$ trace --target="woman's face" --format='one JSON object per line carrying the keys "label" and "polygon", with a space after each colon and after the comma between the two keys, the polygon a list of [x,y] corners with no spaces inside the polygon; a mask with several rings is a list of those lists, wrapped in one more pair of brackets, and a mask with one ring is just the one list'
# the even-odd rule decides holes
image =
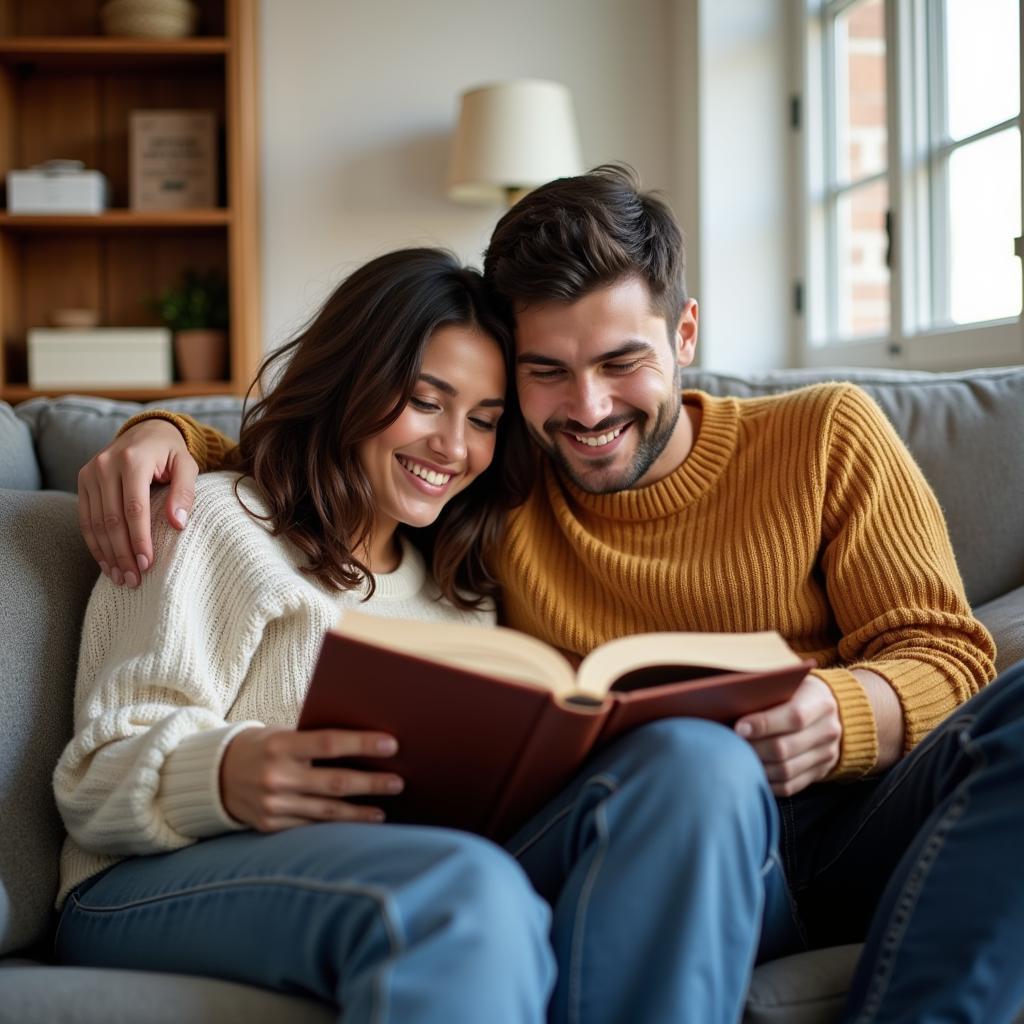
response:
{"label": "woman's face", "polygon": [[506,380],[503,356],[496,340],[476,327],[448,325],[437,330],[426,345],[418,382],[409,401],[395,422],[358,446],[358,457],[372,488],[377,513],[373,533],[373,548],[390,541],[398,523],[420,528],[432,524],[448,501],[468,486],[490,463],[494,452],[497,424],[503,410]]}

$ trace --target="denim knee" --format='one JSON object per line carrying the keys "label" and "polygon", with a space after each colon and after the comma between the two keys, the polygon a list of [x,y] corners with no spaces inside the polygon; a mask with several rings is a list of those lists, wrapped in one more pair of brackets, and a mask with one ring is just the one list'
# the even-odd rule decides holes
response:
{"label": "denim knee", "polygon": [[627,738],[626,755],[629,775],[640,783],[639,788],[660,799],[660,813],[688,827],[708,828],[720,820],[734,822],[737,817],[763,819],[774,812],[774,803],[762,764],[750,744],[723,725],[698,719],[674,718],[657,721],[636,730]]}
{"label": "denim knee", "polygon": [[493,843],[474,835],[453,830],[445,834],[444,866],[439,866],[441,897],[438,901],[451,917],[453,927],[467,935],[473,935],[478,955],[485,958],[494,957],[498,964],[520,956],[525,949],[534,948],[543,960],[547,952],[551,915],[550,907],[535,891],[523,869],[511,855]]}
{"label": "denim knee", "polygon": [[530,884],[525,872],[511,855],[494,844],[467,833],[451,831],[444,872],[448,883],[438,902],[445,910],[451,932],[459,935],[479,977],[493,977],[496,992],[503,985],[547,992],[554,983],[556,967],[550,941],[551,908]]}
{"label": "denim knee", "polygon": [[665,775],[688,791],[718,799],[724,789],[746,792],[759,789],[765,781],[763,767],[751,745],[728,728],[715,722],[686,718],[670,718],[655,722],[636,730],[633,736],[644,765],[649,772]]}

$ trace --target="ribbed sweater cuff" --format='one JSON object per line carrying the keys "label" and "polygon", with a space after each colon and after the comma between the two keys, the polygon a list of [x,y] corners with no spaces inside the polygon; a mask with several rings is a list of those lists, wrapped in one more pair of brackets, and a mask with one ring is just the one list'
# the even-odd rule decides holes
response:
{"label": "ribbed sweater cuff", "polygon": [[127,420],[118,431],[117,437],[141,422],[156,419],[165,421],[173,425],[183,436],[189,453],[197,463],[201,471],[208,469],[208,462],[210,454],[206,433],[188,418],[168,410],[150,409],[139,413]]}
{"label": "ribbed sweater cuff", "polygon": [[854,667],[866,669],[884,678],[895,692],[903,708],[904,722],[904,753],[911,751],[924,736],[947,717],[959,704],[951,689],[944,674],[930,662],[909,658],[869,662]]}
{"label": "ribbed sweater cuff", "polygon": [[258,722],[242,722],[185,736],[167,758],[162,769],[160,790],[156,800],[168,825],[181,835],[193,838],[202,838],[247,827],[230,816],[224,808],[220,793],[220,763],[228,744],[241,730],[262,724]]}
{"label": "ribbed sweater cuff", "polygon": [[873,710],[866,692],[861,684],[849,670],[844,668],[817,669],[812,674],[828,685],[837,701],[843,731],[839,761],[828,776],[829,780],[861,777],[873,770],[877,763],[879,751],[876,724]]}

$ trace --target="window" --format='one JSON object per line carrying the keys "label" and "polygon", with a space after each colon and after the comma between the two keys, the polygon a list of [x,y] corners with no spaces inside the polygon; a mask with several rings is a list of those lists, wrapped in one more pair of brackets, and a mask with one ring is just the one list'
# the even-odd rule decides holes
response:
{"label": "window", "polygon": [[803,146],[805,237],[798,293],[807,364],[848,363],[935,368],[1024,361],[1021,247],[1021,0],[800,0],[804,56],[799,94],[804,101],[795,118]]}

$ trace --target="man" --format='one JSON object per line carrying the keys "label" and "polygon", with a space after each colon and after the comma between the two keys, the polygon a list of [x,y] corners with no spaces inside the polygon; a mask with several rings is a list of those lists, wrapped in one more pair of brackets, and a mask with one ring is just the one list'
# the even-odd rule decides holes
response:
{"label": "man", "polygon": [[[672,753],[675,860],[664,866],[658,898],[638,893],[654,915],[667,903],[678,920],[669,948],[655,950],[648,970],[679,975],[666,1021],[727,1022],[739,1019],[752,963],[811,946],[867,939],[843,1021],[1010,1021],[1024,999],[1018,952],[1024,945],[1024,891],[1014,857],[1024,843],[1019,794],[1024,778],[1024,666],[994,682],[992,639],[970,614],[940,511],[922,476],[876,406],[848,384],[819,386],[778,397],[742,401],[680,391],[679,370],[693,359],[698,330],[697,304],[685,294],[682,236],[669,210],[620,167],[607,167],[537,189],[499,221],[485,258],[485,277],[515,323],[518,394],[529,432],[543,455],[537,487],[511,516],[498,560],[507,623],[580,655],[616,635],[665,629],[737,631],[776,629],[818,665],[786,704],[738,720],[732,731],[695,722]],[[188,511],[195,468],[180,439],[162,422],[123,436],[81,472],[83,528],[94,554],[133,586],[150,561],[148,491],[150,480],[171,481],[167,515]],[[600,916],[613,892],[599,841],[606,816],[613,831],[628,819],[615,792],[629,781],[614,776],[573,825],[555,814],[508,844],[559,916],[562,892],[597,893],[570,906]],[[555,1002],[582,1020],[638,1019],[594,999],[602,973],[616,970],[617,946],[580,942]],[[225,439],[189,422],[178,422],[204,469],[216,464]],[[751,748],[764,770],[747,770]],[[620,844],[615,871],[627,864]]]}

